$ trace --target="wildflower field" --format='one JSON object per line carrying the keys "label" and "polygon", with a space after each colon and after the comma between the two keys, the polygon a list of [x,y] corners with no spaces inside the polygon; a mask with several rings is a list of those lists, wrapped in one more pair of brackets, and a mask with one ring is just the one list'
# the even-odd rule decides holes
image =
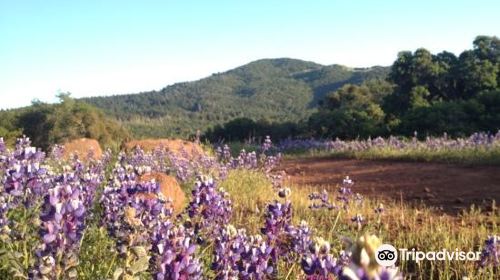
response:
{"label": "wildflower field", "polygon": [[[494,201],[489,209],[472,207],[455,216],[439,214],[431,207],[410,205],[401,200],[384,200],[362,196],[356,189],[356,178],[346,177],[337,183],[334,191],[311,185],[305,186],[292,184],[280,169],[280,161],[293,150],[309,153],[342,153],[346,156],[356,156],[371,151],[398,153],[410,156],[419,153],[438,153],[466,156],[469,151],[481,151],[488,156],[498,152],[500,135],[477,134],[468,139],[454,140],[446,138],[402,141],[393,138],[351,142],[335,141],[291,142],[274,145],[269,138],[251,152],[233,153],[227,145],[206,148],[206,152],[189,152],[173,153],[160,146],[149,153],[139,148],[115,153],[108,149],[98,160],[90,150],[88,157],[62,159],[63,148],[56,145],[47,154],[32,146],[28,138],[19,138],[15,146],[8,149],[0,139],[0,279],[498,279],[500,251],[499,213]],[[375,260],[376,249],[385,242],[396,247],[428,251],[444,249],[482,252],[477,261],[428,261],[398,260],[394,266],[382,267]],[[165,173],[177,179],[187,198],[181,209],[174,209],[172,199],[163,195],[159,182],[140,180],[145,174]],[[470,158],[470,163],[479,162],[478,158]]]}

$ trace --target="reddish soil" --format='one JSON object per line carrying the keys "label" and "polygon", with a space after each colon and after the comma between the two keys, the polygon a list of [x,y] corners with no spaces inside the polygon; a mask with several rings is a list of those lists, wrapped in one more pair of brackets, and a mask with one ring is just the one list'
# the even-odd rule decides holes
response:
{"label": "reddish soil", "polygon": [[500,167],[488,166],[476,166],[472,167],[437,163],[405,162],[375,161],[348,159],[308,158],[285,160],[282,166],[289,176],[291,181],[298,184],[320,185],[330,190],[334,190],[336,185],[348,174],[355,183],[353,191],[358,192],[368,197],[380,197],[398,200],[403,199],[411,203],[421,203],[442,209],[449,213],[457,213],[473,204],[483,206],[483,209],[492,210],[492,199],[500,204]]}

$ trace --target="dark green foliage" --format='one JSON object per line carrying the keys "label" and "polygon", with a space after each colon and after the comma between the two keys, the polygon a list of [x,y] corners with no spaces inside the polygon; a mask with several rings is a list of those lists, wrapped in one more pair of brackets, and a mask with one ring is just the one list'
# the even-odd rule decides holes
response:
{"label": "dark green foliage", "polygon": [[405,134],[417,131],[435,135],[447,132],[453,135],[465,135],[477,131],[489,131],[494,132],[500,128],[495,110],[498,105],[498,98],[500,63],[500,41],[497,37],[477,36],[473,43],[473,49],[462,52],[458,58],[448,52],[442,52],[434,56],[424,49],[419,49],[413,53],[409,52],[401,52],[392,67],[388,79],[395,84],[394,93],[386,97],[382,105],[387,116],[386,120],[390,120],[400,126],[394,131]]}
{"label": "dark green foliage", "polygon": [[312,132],[313,136],[324,138],[334,138],[338,137],[342,139],[352,139],[360,137],[364,138],[375,135],[379,135],[381,122],[375,119],[373,119],[367,111],[359,111],[351,109],[339,109],[341,110],[325,111],[319,112],[310,117],[308,124],[308,129]]}
{"label": "dark green foliage", "polygon": [[38,103],[32,106],[19,115],[17,122],[17,126],[22,129],[22,133],[30,138],[31,140],[37,147],[41,147],[45,149],[49,147],[51,143],[51,139],[49,139],[49,135],[54,127],[54,123],[51,117],[53,109],[53,105]]}
{"label": "dark green foliage", "polygon": [[424,135],[437,135],[446,132],[452,136],[466,136],[478,131],[483,131],[496,132],[500,127],[500,91],[485,92],[481,93],[477,97],[465,100],[441,102],[433,104],[432,106],[415,108],[406,113],[402,120],[400,127],[400,132],[409,135],[414,131],[418,131]]}
{"label": "dark green foliage", "polygon": [[400,52],[397,59],[392,66],[386,82],[376,79],[368,79],[360,85],[347,84],[326,94],[318,112],[312,114],[301,136],[354,138],[395,134],[412,135],[416,130],[421,136],[430,135],[438,135],[446,132],[452,136],[464,136],[479,131],[495,132],[500,129],[499,102],[500,42],[497,37],[479,36],[473,41],[473,49],[464,51],[459,57],[445,51],[433,56],[428,50],[421,48],[413,52],[406,51]]}
{"label": "dark green foliage", "polygon": [[256,140],[257,143],[262,142],[265,136],[271,136],[272,139],[283,139],[289,137],[296,137],[304,130],[299,128],[299,124],[290,122],[282,123],[272,123],[265,120],[254,121],[248,118],[237,118],[223,125],[218,125],[211,129],[210,129],[204,134],[203,138],[212,142],[219,142],[223,141],[225,142],[238,141],[242,142],[248,140]]}
{"label": "dark green foliage", "polygon": [[128,137],[127,131],[115,121],[109,119],[99,110],[89,104],[71,99],[68,94],[61,94],[59,97],[61,102],[57,104],[47,104],[36,102],[31,106],[17,110],[5,111],[0,113],[1,116],[5,116],[7,118],[1,118],[0,132],[4,126],[14,135],[8,139],[12,141],[15,137],[23,134],[30,137],[34,146],[40,147],[46,150],[52,145],[56,143],[63,143],[70,140],[84,137],[98,140],[103,145],[109,147],[118,147],[124,139]]}
{"label": "dark green foliage", "polygon": [[319,111],[310,117],[308,123],[308,128],[310,136],[323,137],[338,137],[350,139],[360,137],[366,137],[376,135],[380,135],[383,131],[385,114],[379,105],[383,98],[392,92],[392,85],[382,80],[370,80],[359,86],[349,84],[332,93],[327,96]]}
{"label": "dark green foliage", "polygon": [[7,145],[12,147],[14,145],[16,138],[22,136],[22,130],[16,124],[16,120],[18,115],[18,111],[12,110],[6,110],[8,111],[0,110],[0,137],[3,137]]}

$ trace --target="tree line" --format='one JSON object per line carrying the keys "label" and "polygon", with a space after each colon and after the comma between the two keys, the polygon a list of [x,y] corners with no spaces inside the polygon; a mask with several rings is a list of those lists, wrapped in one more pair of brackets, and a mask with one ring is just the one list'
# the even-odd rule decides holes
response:
{"label": "tree line", "polygon": [[98,140],[102,146],[115,148],[119,147],[122,141],[130,137],[129,133],[122,125],[115,121],[106,117],[104,113],[96,108],[84,102],[73,99],[68,93],[63,93],[58,95],[60,102],[56,104],[50,104],[34,101],[31,106],[15,110],[9,110],[0,112],[0,135],[11,147],[14,143],[16,138],[25,135],[29,137],[35,147],[39,147],[47,151],[52,144],[62,144],[71,140],[84,137]]}
{"label": "tree line", "polygon": [[211,141],[228,140],[244,140],[249,138],[270,135],[276,139],[291,137],[309,137],[350,139],[392,135],[412,135],[416,131],[423,137],[427,135],[438,135],[445,132],[452,136],[464,136],[477,131],[495,132],[500,129],[500,40],[495,36],[477,36],[473,42],[473,48],[462,52],[458,57],[454,54],[446,51],[434,54],[423,48],[412,51],[401,51],[385,79],[378,78],[367,80],[360,84],[347,84],[338,89],[326,94],[325,98],[320,101],[318,110],[308,118],[296,123],[281,123],[262,120],[238,119],[208,129],[204,136]]}

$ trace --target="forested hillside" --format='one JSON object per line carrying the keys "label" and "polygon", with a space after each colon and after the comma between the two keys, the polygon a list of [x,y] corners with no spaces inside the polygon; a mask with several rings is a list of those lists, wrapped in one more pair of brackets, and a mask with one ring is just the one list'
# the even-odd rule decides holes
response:
{"label": "forested hillside", "polygon": [[[445,51],[435,54],[424,48],[420,48],[414,51],[403,51],[399,53],[396,60],[390,68],[386,79],[368,79],[366,75],[363,82],[345,84],[339,87],[340,83],[329,83],[333,86],[319,86],[309,79],[316,76],[309,73],[305,74],[307,82],[312,84],[318,97],[324,96],[317,111],[312,114],[307,120],[296,124],[289,123],[271,124],[245,119],[237,119],[207,131],[206,137],[214,142],[221,139],[230,140],[243,140],[250,136],[259,137],[270,135],[277,139],[289,136],[350,139],[392,135],[412,136],[416,131],[420,137],[446,133],[453,137],[469,135],[478,131],[496,133],[500,128],[500,40],[494,36],[477,36],[472,44],[473,48],[465,51],[458,55]],[[375,68],[367,73],[377,73]]]}
{"label": "forested hillside", "polygon": [[82,100],[102,109],[106,113],[123,123],[137,137],[147,137],[186,136],[193,135],[198,129],[202,131],[217,124],[222,124],[237,118],[245,117],[256,121],[260,120],[268,122],[296,122],[306,119],[315,112],[318,104],[323,97],[348,83],[359,84],[368,79],[377,78],[385,78],[388,72],[387,67],[376,67],[361,69],[352,69],[338,65],[325,66],[311,62],[293,59],[282,58],[259,60],[226,72],[214,74],[210,77],[193,82],[179,83],[160,90],[135,94],[87,98]]}
{"label": "forested hillside", "polygon": [[389,73],[387,82],[392,85],[392,90],[388,89],[389,84],[366,83],[361,86],[349,85],[329,95],[319,113],[312,116],[308,123],[308,131],[315,136],[351,138],[390,134],[405,135],[409,136],[416,132],[423,136],[447,133],[452,136],[464,136],[479,131],[496,132],[500,127],[500,41],[497,37],[479,36],[473,41],[473,48],[458,55],[445,51],[435,54],[421,47],[414,52],[408,51],[400,52]]}
{"label": "forested hillside", "polygon": [[[175,84],[161,90],[135,94],[87,98],[74,101],[63,94],[62,103],[53,105],[37,103],[30,107],[0,112],[0,134],[8,140],[13,139],[23,133],[29,135],[43,135],[34,142],[39,146],[45,147],[62,140],[82,136],[91,136],[105,142],[117,142],[112,131],[119,131],[120,138],[178,137],[185,138],[192,137],[199,130],[207,140],[242,140],[270,135],[275,139],[292,137],[339,138],[347,139],[394,135],[411,136],[417,131],[421,137],[446,133],[451,136],[465,136],[477,131],[496,132],[500,127],[500,40],[493,36],[479,36],[473,41],[472,48],[458,55],[445,51],[435,54],[423,48],[400,52],[392,66],[354,69],[338,65],[325,66],[311,62],[285,58],[259,60],[223,73],[218,73],[198,81]],[[97,128],[93,122],[100,119],[104,125]]]}

